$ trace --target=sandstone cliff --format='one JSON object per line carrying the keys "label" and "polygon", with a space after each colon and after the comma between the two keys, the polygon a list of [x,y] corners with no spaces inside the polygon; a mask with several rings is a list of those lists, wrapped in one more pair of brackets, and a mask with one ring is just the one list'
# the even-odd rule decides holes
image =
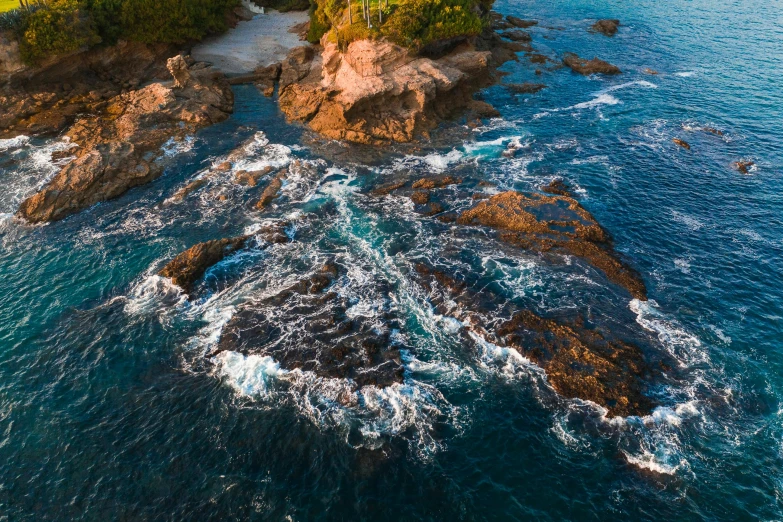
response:
{"label": "sandstone cliff", "polygon": [[495,82],[494,71],[497,66],[515,57],[514,51],[494,33],[467,40],[439,59],[412,55],[409,51],[385,41],[362,40],[351,43],[343,53],[325,37],[320,54],[304,47],[293,50],[282,66],[280,82],[280,108],[290,120],[307,123],[312,129],[329,138],[369,144],[381,144],[393,141],[407,142],[430,131],[443,119],[461,110],[472,109],[480,116],[495,115],[494,110],[486,104],[473,100],[472,96],[478,89]]}

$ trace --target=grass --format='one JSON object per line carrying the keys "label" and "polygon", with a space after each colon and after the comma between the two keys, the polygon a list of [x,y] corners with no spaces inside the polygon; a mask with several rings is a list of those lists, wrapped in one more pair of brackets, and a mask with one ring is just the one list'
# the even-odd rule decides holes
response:
{"label": "grass", "polygon": [[19,0],[0,0],[0,13],[7,12],[19,7]]}

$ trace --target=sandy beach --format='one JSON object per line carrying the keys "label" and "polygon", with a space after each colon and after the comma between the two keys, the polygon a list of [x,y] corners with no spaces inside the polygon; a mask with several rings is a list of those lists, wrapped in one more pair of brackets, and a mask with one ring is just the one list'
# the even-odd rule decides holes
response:
{"label": "sandy beach", "polygon": [[308,21],[308,12],[294,12],[282,13],[270,10],[268,14],[256,15],[252,20],[240,22],[237,27],[220,36],[204,40],[193,48],[192,55],[196,60],[209,62],[228,75],[246,74],[258,68],[282,61],[290,49],[303,44],[298,35],[288,31],[294,26]]}

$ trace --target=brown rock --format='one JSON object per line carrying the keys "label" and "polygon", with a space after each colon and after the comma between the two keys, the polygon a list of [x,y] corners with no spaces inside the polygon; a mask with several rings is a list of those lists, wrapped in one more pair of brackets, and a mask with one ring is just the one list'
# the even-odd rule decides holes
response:
{"label": "brown rock", "polygon": [[[507,299],[494,295],[489,287],[483,284],[480,291],[452,275],[419,263],[414,274],[427,291],[438,313],[455,317],[473,334],[497,345],[513,348],[544,370],[548,381],[557,393],[565,397],[589,400],[607,408],[610,416],[621,415],[648,415],[656,404],[646,394],[648,382],[661,377],[660,366],[651,364],[639,346],[615,339],[595,327],[589,327],[581,317],[571,320],[544,318],[529,310],[513,311],[509,314],[503,307],[508,304]],[[511,315],[509,319],[498,323],[496,318]]]}
{"label": "brown rock", "polygon": [[734,168],[736,168],[740,173],[745,174],[749,174],[749,169],[756,164],[752,161],[738,161],[733,164]]}
{"label": "brown rock", "polygon": [[476,90],[495,81],[493,71],[504,60],[516,58],[514,53],[495,53],[501,42],[482,37],[464,42],[437,60],[413,55],[404,49],[384,41],[361,40],[353,42],[341,53],[336,44],[325,40],[322,54],[307,58],[302,50],[295,50],[283,65],[279,97],[280,107],[289,120],[307,123],[312,129],[328,138],[368,144],[382,145],[393,141],[408,142],[424,135],[444,119],[462,113],[467,109],[481,109],[484,114],[496,114],[495,110],[471,98]]}
{"label": "brown rock", "polygon": [[615,35],[617,31],[620,24],[620,20],[614,19],[605,19],[595,22],[591,27],[591,31],[598,32],[610,37]]}
{"label": "brown rock", "polygon": [[418,180],[413,183],[412,188],[417,189],[427,189],[442,188],[447,186],[461,183],[462,179],[455,178],[449,175],[430,178],[423,178]]}
{"label": "brown rock", "polygon": [[704,127],[702,130],[705,132],[718,136],[724,136],[724,132],[718,129],[711,127]]}
{"label": "brown rock", "polygon": [[240,236],[240,237],[215,240],[200,243],[179,254],[160,271],[159,275],[170,278],[174,284],[180,287],[188,294],[192,291],[193,284],[203,276],[206,270],[226,257],[245,246],[248,236]]}
{"label": "brown rock", "polygon": [[[517,192],[509,191],[494,196],[465,211],[459,216],[458,223],[464,225],[481,225],[497,229],[501,240],[525,248],[542,252],[557,251],[583,258],[597,268],[604,272],[609,280],[627,289],[634,298],[646,300],[646,288],[638,273],[621,261],[614,251],[610,236],[580,204],[572,197],[560,195],[547,196],[535,194],[529,197]],[[565,205],[570,216],[557,220],[538,219],[537,215],[562,215]]]}
{"label": "brown rock", "polygon": [[611,75],[620,74],[621,70],[615,66],[597,58],[593,58],[592,60],[586,60],[581,58],[575,54],[567,52],[563,59],[563,64],[570,68],[575,72],[583,75],[598,74],[604,74]]}
{"label": "brown rock", "polygon": [[672,141],[677,145],[688,150],[692,149],[691,148],[690,144],[686,142],[683,140],[677,138],[673,138]]}
{"label": "brown rock", "polygon": [[658,75],[659,73],[657,71],[650,68],[645,68],[644,71],[646,74],[653,75]]}
{"label": "brown rock", "polygon": [[235,183],[242,185],[253,187],[257,185],[259,179],[267,175],[274,169],[270,166],[267,166],[262,169],[255,171],[249,171],[241,170],[236,173],[235,178]]}
{"label": "brown rock", "polygon": [[282,182],[285,177],[285,172],[281,172],[273,178],[269,183],[262,193],[262,194],[255,206],[256,210],[262,211],[277,197],[279,192],[282,187]]}
{"label": "brown rock", "polygon": [[529,59],[531,63],[538,64],[545,64],[551,60],[546,56],[541,54],[536,53],[532,53],[528,55],[528,59]]}
{"label": "brown rock", "polygon": [[510,15],[506,17],[507,21],[514,26],[520,28],[528,28],[533,26],[538,25],[538,21],[532,20],[524,20],[520,18]]}
{"label": "brown rock", "polygon": [[31,222],[53,221],[61,219],[99,202],[118,197],[131,188],[148,182],[158,177],[163,171],[161,146],[170,139],[181,139],[201,128],[226,119],[233,108],[233,94],[223,75],[207,69],[189,71],[182,56],[177,56],[169,61],[169,67],[181,88],[167,87],[160,83],[154,83],[140,90],[117,96],[111,99],[99,115],[83,119],[74,124],[65,136],[80,146],[75,159],[64,167],[42,190],[22,203],[17,215]]}
{"label": "brown rock", "polygon": [[411,194],[410,198],[414,203],[419,205],[423,205],[429,202],[430,196],[430,192],[426,190],[418,191]]}
{"label": "brown rock", "polygon": [[563,181],[559,179],[554,179],[550,184],[543,188],[544,192],[557,195],[569,197],[573,197],[568,186]]}
{"label": "brown rock", "polygon": [[544,84],[527,82],[520,84],[504,84],[504,86],[510,90],[515,93],[522,94],[532,94],[538,92],[547,86]]}
{"label": "brown rock", "polygon": [[532,41],[532,36],[528,32],[517,29],[513,30],[509,30],[502,33],[501,34],[503,37],[516,42],[528,42]]}

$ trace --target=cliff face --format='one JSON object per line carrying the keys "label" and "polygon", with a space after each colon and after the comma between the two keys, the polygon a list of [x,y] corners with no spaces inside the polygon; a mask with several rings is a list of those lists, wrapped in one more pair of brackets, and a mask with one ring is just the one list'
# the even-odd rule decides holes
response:
{"label": "cliff face", "polygon": [[280,87],[280,107],[290,120],[308,123],[312,129],[329,138],[369,144],[381,144],[393,141],[407,142],[430,131],[443,119],[459,110],[476,109],[482,116],[492,112],[491,107],[471,99],[475,91],[494,82],[494,68],[513,57],[494,34],[489,37],[467,40],[449,53],[436,59],[411,55],[407,50],[388,42],[364,40],[351,43],[343,54],[339,51],[336,44],[324,41],[322,53],[308,53],[301,48],[293,51],[283,65]]}

